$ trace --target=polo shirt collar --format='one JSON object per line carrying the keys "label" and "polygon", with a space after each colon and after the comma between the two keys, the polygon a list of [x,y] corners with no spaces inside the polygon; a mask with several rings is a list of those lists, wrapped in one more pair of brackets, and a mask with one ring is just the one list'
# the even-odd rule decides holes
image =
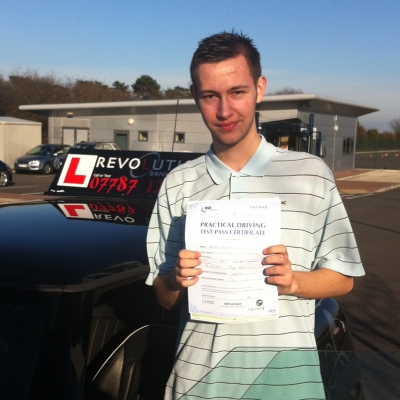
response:
{"label": "polo shirt collar", "polygon": [[207,170],[213,180],[216,184],[220,184],[229,179],[231,175],[254,176],[263,176],[266,172],[268,165],[272,158],[276,150],[275,146],[268,143],[262,135],[259,147],[251,158],[242,169],[238,173],[220,161],[214,153],[211,145],[209,150],[206,154],[206,164]]}

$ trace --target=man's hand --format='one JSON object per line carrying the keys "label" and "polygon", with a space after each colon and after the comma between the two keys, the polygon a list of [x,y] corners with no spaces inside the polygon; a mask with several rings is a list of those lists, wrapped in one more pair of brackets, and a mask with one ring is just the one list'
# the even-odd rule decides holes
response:
{"label": "man's hand", "polygon": [[180,304],[186,292],[186,288],[195,284],[199,279],[198,277],[202,272],[201,268],[197,268],[201,263],[200,259],[201,253],[196,251],[191,251],[183,249],[179,253],[174,268],[167,274],[161,274],[154,280],[154,286],[159,304],[165,308],[170,309]]}
{"label": "man's hand", "polygon": [[266,277],[266,283],[276,285],[278,289],[278,294],[289,294],[294,290],[292,289],[293,283],[293,272],[291,268],[291,263],[288,257],[287,247],[283,245],[274,245],[263,250],[263,254],[267,257],[263,257],[262,264],[266,266],[264,270],[264,274]]}
{"label": "man's hand", "polygon": [[283,295],[293,295],[298,297],[314,299],[345,295],[353,289],[353,278],[327,268],[321,268],[308,272],[292,271],[291,265],[286,246],[282,245],[276,245],[263,250],[264,258],[261,263],[266,266],[263,273],[266,277],[266,283],[276,285],[278,289],[278,294]]}
{"label": "man's hand", "polygon": [[171,279],[175,279],[178,288],[186,288],[195,284],[199,279],[198,277],[202,272],[201,268],[197,268],[201,263],[200,259],[201,253],[196,251],[192,251],[183,249],[178,253],[178,257],[175,266],[175,268],[171,271],[170,276],[172,273]]}

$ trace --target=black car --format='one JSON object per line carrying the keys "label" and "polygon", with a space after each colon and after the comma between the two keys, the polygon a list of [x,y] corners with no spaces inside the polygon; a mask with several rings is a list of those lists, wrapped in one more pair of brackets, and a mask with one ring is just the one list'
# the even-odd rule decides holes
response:
{"label": "black car", "polygon": [[[58,173],[49,189],[47,200],[0,205],[0,355],[0,399],[161,399],[173,361],[179,314],[177,310],[164,310],[158,304],[152,287],[144,284],[149,271],[145,242],[148,224],[162,176],[183,159],[190,159],[193,155],[173,153],[146,153],[123,151],[118,159],[114,153],[71,151],[62,170]],[[335,300],[331,298],[317,301],[315,333],[321,361],[321,370],[328,399],[341,400],[351,393],[354,399],[363,399],[363,385],[345,317]]]}
{"label": "black car", "polygon": [[9,165],[0,160],[0,187],[4,187],[8,185],[13,179],[12,175],[12,171]]}
{"label": "black car", "polygon": [[14,165],[15,172],[25,172],[29,171],[40,172],[44,174],[49,174],[56,170],[55,161],[56,157],[67,153],[71,146],[62,144],[45,144],[36,146],[30,150],[24,155],[20,157],[15,160]]}

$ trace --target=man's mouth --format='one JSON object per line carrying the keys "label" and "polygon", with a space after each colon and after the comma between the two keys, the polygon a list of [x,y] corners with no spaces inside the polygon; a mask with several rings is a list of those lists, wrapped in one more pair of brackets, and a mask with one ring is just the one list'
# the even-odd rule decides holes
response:
{"label": "man's mouth", "polygon": [[222,123],[218,124],[218,127],[222,130],[226,132],[230,132],[231,131],[237,126],[237,122],[231,122],[227,123]]}

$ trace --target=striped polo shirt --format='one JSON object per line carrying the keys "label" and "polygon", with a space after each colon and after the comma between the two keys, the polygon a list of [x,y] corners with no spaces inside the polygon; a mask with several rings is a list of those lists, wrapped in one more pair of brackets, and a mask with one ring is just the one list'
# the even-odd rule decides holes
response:
{"label": "striped polo shirt", "polygon": [[[317,157],[304,153],[281,150],[268,143],[262,138],[257,151],[240,171],[236,172],[221,162],[210,149],[205,155],[181,165],[172,171],[164,180],[150,221],[147,242],[150,271],[147,281],[151,285],[158,274],[167,274],[174,266],[179,250],[185,247],[185,220],[188,201],[279,197],[282,203],[281,222],[281,241],[287,248],[293,271],[310,271],[320,268],[328,268],[349,276],[362,276],[364,272],[352,229],[331,172],[323,161]],[[324,394],[319,369],[319,364],[314,335],[315,300],[280,294],[279,299],[279,319],[237,324],[225,324],[207,323],[190,320],[187,303],[182,304],[180,330],[175,364],[166,388],[165,399],[324,399]]]}

